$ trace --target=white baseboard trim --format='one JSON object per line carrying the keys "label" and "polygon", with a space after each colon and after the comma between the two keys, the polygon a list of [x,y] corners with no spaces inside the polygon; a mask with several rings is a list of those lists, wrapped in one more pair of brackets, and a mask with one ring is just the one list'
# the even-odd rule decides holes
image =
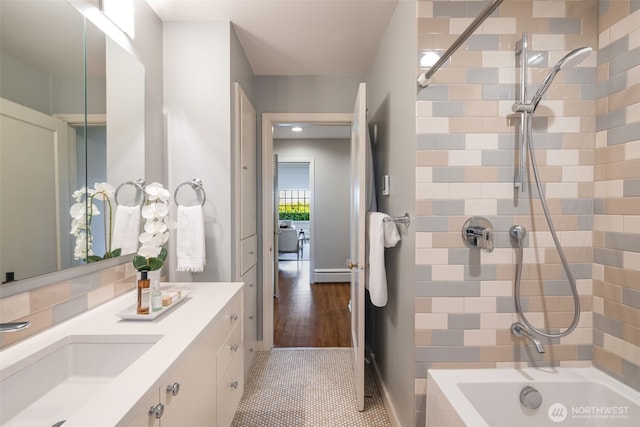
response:
{"label": "white baseboard trim", "polygon": [[391,401],[390,396],[385,384],[383,382],[376,361],[374,353],[369,353],[369,357],[372,365],[374,369],[374,378],[379,389],[381,393],[381,397],[392,427],[402,427],[398,418],[396,410]]}
{"label": "white baseboard trim", "polygon": [[314,283],[348,282],[350,281],[350,270],[346,269],[314,269],[313,279]]}

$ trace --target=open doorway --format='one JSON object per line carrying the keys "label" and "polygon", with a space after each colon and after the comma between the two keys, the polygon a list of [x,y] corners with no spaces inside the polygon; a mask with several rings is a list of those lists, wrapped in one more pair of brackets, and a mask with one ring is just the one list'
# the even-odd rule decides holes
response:
{"label": "open doorway", "polygon": [[278,147],[278,140],[274,140],[274,150],[278,156],[277,177],[277,188],[276,192],[278,203],[278,263],[299,262],[295,265],[300,269],[300,262],[311,262],[311,224],[313,200],[313,178],[314,162],[313,158],[305,159],[295,159],[284,157]]}
{"label": "open doorway", "polygon": [[[263,189],[264,194],[274,194],[272,209],[265,204],[264,215],[270,215],[274,230],[274,246],[277,250],[277,261],[272,264],[272,276],[276,285],[270,307],[265,306],[265,320],[273,326],[265,330],[265,337],[272,337],[272,347],[351,347],[349,300],[349,271],[345,263],[349,250],[350,115],[340,115],[339,120],[320,123],[306,121],[295,121],[288,117],[280,123],[272,123],[271,139],[263,141],[271,150],[271,156],[277,155],[277,162],[271,163],[275,179],[270,180],[263,161],[263,182],[271,182],[272,190]],[[293,136],[285,134],[295,126],[305,129]]]}

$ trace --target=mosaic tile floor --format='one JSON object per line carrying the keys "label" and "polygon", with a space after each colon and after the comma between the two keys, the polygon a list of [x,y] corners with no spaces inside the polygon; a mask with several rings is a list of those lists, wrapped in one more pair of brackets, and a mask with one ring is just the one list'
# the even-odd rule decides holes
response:
{"label": "mosaic tile floor", "polygon": [[367,372],[365,388],[365,411],[358,412],[352,379],[351,348],[319,349],[308,349],[275,349],[270,352],[259,352],[247,378],[243,396],[231,427],[297,427],[306,426],[321,427],[325,426],[338,427],[387,427],[391,426],[373,376]]}

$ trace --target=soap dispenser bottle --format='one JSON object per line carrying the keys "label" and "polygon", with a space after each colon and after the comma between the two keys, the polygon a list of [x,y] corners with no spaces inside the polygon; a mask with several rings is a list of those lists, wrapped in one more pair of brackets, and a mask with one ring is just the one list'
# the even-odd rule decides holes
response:
{"label": "soap dispenser bottle", "polygon": [[143,314],[141,315],[149,314],[150,296],[150,281],[147,277],[147,271],[141,271],[141,276],[138,281],[137,290],[137,314]]}
{"label": "soap dispenser bottle", "polygon": [[162,301],[162,293],[160,289],[160,281],[156,279],[151,281],[151,295],[150,293],[151,311],[156,312],[162,310],[163,306]]}

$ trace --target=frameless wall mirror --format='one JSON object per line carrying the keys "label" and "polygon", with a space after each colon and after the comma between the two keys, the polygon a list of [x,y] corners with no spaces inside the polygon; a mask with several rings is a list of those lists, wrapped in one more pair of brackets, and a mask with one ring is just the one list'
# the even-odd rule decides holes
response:
{"label": "frameless wall mirror", "polygon": [[[122,181],[144,177],[144,68],[136,59],[107,37],[66,0],[0,0],[0,281],[27,279],[85,264],[82,260],[74,260],[75,241],[70,234],[72,193],[83,186],[106,181],[116,186]],[[103,245],[104,229],[97,220],[93,246]]]}

